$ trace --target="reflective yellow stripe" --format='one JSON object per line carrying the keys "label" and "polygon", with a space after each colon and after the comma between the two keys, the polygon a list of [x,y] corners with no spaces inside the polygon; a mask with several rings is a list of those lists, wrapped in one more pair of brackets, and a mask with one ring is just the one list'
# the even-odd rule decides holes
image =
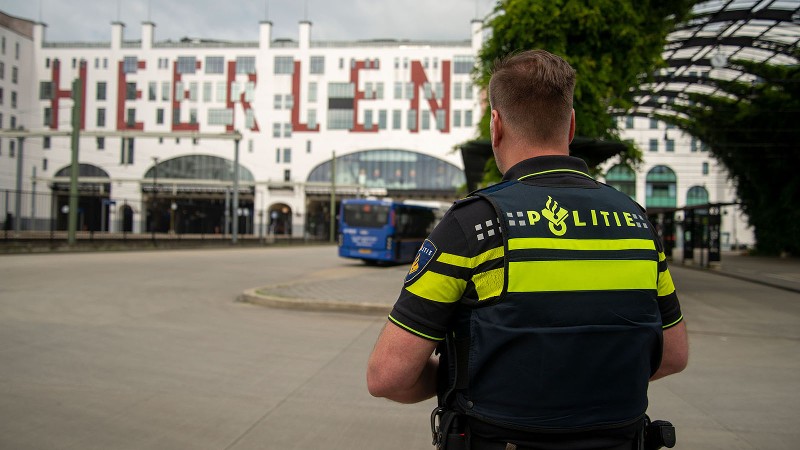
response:
{"label": "reflective yellow stripe", "polygon": [[666,257],[664,253],[659,251],[658,256],[659,257],[658,262],[662,262],[666,260]]}
{"label": "reflective yellow stripe", "polygon": [[574,261],[544,261],[510,262],[509,267],[509,292],[549,292],[572,291],[621,290],[642,289],[655,290],[657,286],[657,262],[637,260],[576,260]]}
{"label": "reflective yellow stripe", "polygon": [[390,314],[388,317],[391,322],[404,329],[412,333],[417,335],[431,340],[440,341],[444,340],[444,338],[439,338],[427,335],[411,328],[400,322],[394,318]]}
{"label": "reflective yellow stripe", "polygon": [[440,274],[429,270],[422,275],[418,280],[405,289],[419,297],[436,302],[447,303],[452,303],[458,301],[466,286],[467,281],[460,279]]}
{"label": "reflective yellow stripe", "polygon": [[584,250],[655,250],[655,242],[649,239],[574,239],[552,238],[517,238],[513,239],[509,239],[509,250],[534,249]]}
{"label": "reflective yellow stripe", "polygon": [[478,300],[480,301],[499,296],[502,292],[504,281],[504,268],[500,268],[476,274],[472,279],[478,296]]}
{"label": "reflective yellow stripe", "polygon": [[671,294],[675,291],[675,287],[672,279],[669,270],[667,270],[658,274],[658,296],[666,296]]}
{"label": "reflective yellow stripe", "polygon": [[591,176],[581,171],[570,169],[553,169],[555,170],[550,170],[539,172],[534,173],[523,176],[517,180],[520,181],[530,177],[551,173],[567,172],[582,175],[593,180],[595,180]]}
{"label": "reflective yellow stripe", "polygon": [[669,328],[675,325],[681,321],[683,320],[683,316],[681,315],[678,319],[671,323],[670,324],[662,325],[662,328],[665,329]]}
{"label": "reflective yellow stripe", "polygon": [[442,253],[438,256],[437,261],[442,263],[460,267],[472,269],[485,262],[495,259],[502,258],[504,255],[504,251],[503,247],[497,247],[471,258],[447,253]]}

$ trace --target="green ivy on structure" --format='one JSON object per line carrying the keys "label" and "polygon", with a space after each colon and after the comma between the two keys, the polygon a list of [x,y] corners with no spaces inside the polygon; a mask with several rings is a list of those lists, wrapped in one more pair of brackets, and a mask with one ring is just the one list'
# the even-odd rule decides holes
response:
{"label": "green ivy on structure", "polygon": [[754,229],[758,251],[767,254],[789,253],[796,256],[800,254],[800,209],[797,202],[800,197],[800,177],[796,172],[800,166],[800,153],[797,148],[800,136],[800,67],[774,65],[734,60],[729,63],[731,67],[751,75],[755,81],[714,81],[718,90],[714,95],[695,93],[689,94],[690,104],[671,106],[678,116],[659,116],[663,120],[676,125],[705,143],[714,157],[726,167],[735,185],[738,198]]}
{"label": "green ivy on structure", "polygon": [[[641,74],[650,74],[664,63],[660,55],[666,43],[666,36],[674,29],[675,25],[688,17],[696,0],[500,0],[485,24],[492,32],[480,52],[477,77],[477,84],[486,90],[494,61],[512,53],[532,49],[543,49],[561,56],[575,68],[577,75],[574,103],[577,126],[576,135],[610,141],[620,141],[617,123],[611,110],[628,110],[632,105],[632,89],[648,79]],[[621,161],[635,167],[641,160],[641,151],[625,142],[625,149],[620,155]],[[480,122],[481,137],[488,138],[488,116],[485,112]]]}

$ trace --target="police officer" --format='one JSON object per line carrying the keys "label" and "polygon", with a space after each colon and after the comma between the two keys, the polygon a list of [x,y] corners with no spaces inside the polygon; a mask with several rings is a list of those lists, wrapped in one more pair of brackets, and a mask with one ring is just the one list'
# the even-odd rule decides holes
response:
{"label": "police officer", "polygon": [[663,250],[641,207],[627,196],[591,178],[584,161],[567,155],[576,128],[572,103],[576,72],[561,58],[539,49],[517,54],[496,63],[489,86],[492,149],[504,181],[455,203],[424,243],[406,277],[404,286],[370,357],[367,378],[370,394],[405,403],[419,402],[438,394],[440,407],[434,413],[445,438],[434,436],[439,447],[446,447],[448,432],[465,449],[632,449],[646,414],[648,382],[683,370],[689,357],[686,330]]}

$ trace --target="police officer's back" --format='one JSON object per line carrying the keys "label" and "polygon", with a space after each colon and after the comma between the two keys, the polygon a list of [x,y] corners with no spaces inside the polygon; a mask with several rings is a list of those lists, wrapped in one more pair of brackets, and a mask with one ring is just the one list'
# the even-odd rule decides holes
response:
{"label": "police officer's back", "polygon": [[[541,50],[521,53],[497,64],[490,85],[492,147],[504,181],[456,203],[426,241],[406,277],[404,288],[370,357],[368,383],[371,394],[403,402],[416,402],[439,394],[440,407],[433,418],[445,428],[456,423],[455,437],[464,434],[472,448],[504,448],[507,442],[527,448],[631,448],[647,407],[648,381],[683,370],[688,358],[685,327],[662,249],[641,208],[627,196],[590,178],[582,161],[568,156],[568,147],[576,129],[572,101],[575,73],[564,60]],[[438,345],[441,358],[431,354]]]}

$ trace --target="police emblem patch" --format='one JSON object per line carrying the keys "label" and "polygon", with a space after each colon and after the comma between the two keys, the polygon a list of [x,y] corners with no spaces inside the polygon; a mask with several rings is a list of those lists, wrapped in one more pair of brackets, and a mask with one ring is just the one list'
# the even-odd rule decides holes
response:
{"label": "police emblem patch", "polygon": [[419,274],[423,272],[425,268],[433,258],[437,250],[436,246],[430,240],[426,239],[423,243],[418,252],[405,279],[405,283],[408,283],[415,279]]}

